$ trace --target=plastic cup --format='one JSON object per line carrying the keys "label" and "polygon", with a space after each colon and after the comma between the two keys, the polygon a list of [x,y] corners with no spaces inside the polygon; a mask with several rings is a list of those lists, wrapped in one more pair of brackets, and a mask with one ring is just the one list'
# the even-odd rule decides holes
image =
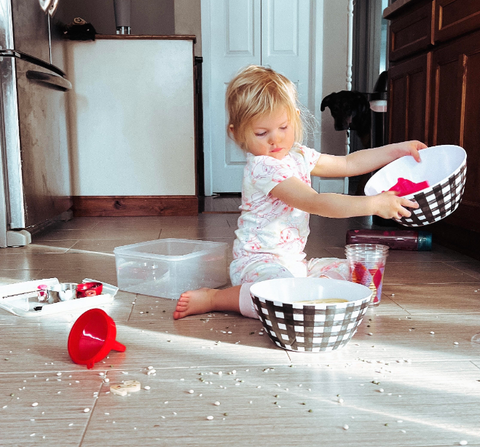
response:
{"label": "plastic cup", "polygon": [[346,246],[345,251],[346,257],[350,267],[351,281],[369,287],[372,291],[372,298],[369,306],[378,306],[381,301],[381,296],[386,259],[388,255],[389,246],[377,244],[351,244]]}

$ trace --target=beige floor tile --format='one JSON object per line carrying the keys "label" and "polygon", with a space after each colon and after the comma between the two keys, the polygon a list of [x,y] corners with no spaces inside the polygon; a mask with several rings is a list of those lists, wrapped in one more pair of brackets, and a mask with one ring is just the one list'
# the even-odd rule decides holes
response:
{"label": "beige floor tile", "polygon": [[446,262],[447,265],[458,271],[462,274],[466,274],[470,275],[478,281],[480,281],[480,262],[475,260],[470,259],[469,261],[464,261]]}
{"label": "beige floor tile", "polygon": [[92,411],[96,404],[96,394],[101,390],[102,380],[96,372],[63,372],[57,374],[57,369],[49,372],[35,372],[11,374],[0,374],[0,387],[3,392],[0,414],[2,419],[2,445],[22,446],[26,445],[73,446],[81,445],[85,430],[92,416]]}
{"label": "beige floor tile", "polygon": [[4,269],[0,269],[0,285],[7,285],[15,282],[24,281],[28,281],[36,279],[42,279],[41,274],[41,269],[24,269],[26,270],[18,269],[9,269],[11,270]]}
{"label": "beige floor tile", "polygon": [[67,240],[41,241],[37,241],[37,240],[33,243],[23,247],[11,247],[7,249],[0,251],[0,256],[5,256],[33,254],[63,254],[67,252],[77,241],[77,239]]}
{"label": "beige floor tile", "polygon": [[[434,315],[449,313],[480,313],[480,283],[458,283],[436,284],[416,284],[394,285],[386,285],[383,289],[383,294],[399,306],[410,314],[436,314]],[[383,301],[380,306],[383,307]]]}
{"label": "beige floor tile", "polygon": [[[329,353],[298,353],[277,348],[264,332],[260,321],[220,311],[173,321],[172,314],[177,301],[118,291],[112,305],[103,306],[115,323],[117,341],[126,345],[126,352],[111,351],[90,370],[73,362],[66,349],[70,329],[82,311],[31,318],[18,317],[0,308],[0,415],[2,422],[1,445],[115,446],[130,445],[186,446],[219,445],[249,446],[318,445],[401,447],[458,445],[464,439],[471,445],[480,445],[478,423],[480,416],[480,346],[470,343],[471,336],[480,330],[480,262],[434,244],[432,252],[391,251],[388,257],[381,305],[369,309],[357,333],[345,347]],[[75,283],[89,277],[117,285],[114,246],[167,237],[223,241],[232,246],[238,214],[205,214],[200,216],[137,218],[83,218],[57,224],[55,228],[34,237],[34,243],[24,248],[0,250],[0,282],[54,277]],[[312,231],[306,250],[309,257],[332,256],[343,258],[346,229],[367,227],[372,219],[334,220],[312,217]],[[136,379],[142,383],[141,391],[122,397],[109,393],[110,385]]]}
{"label": "beige floor tile", "polygon": [[75,243],[69,250],[69,254],[80,254],[84,253],[86,254],[90,253],[95,254],[95,253],[114,254],[114,249],[118,247],[123,247],[129,245],[137,244],[141,242],[147,242],[133,237],[130,239],[126,239],[120,240],[116,239],[112,240],[100,240],[96,239],[86,240],[80,240]]}
{"label": "beige floor tile", "polygon": [[470,274],[453,268],[449,265],[443,262],[421,262],[420,260],[409,263],[399,262],[392,262],[388,259],[385,266],[384,284],[392,285],[397,284],[432,284],[455,283],[461,282],[470,283],[478,283],[478,280]]}

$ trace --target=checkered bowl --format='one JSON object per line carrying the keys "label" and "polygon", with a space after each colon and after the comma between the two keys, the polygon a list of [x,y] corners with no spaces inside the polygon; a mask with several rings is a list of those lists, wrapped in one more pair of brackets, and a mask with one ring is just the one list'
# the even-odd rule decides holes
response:
{"label": "checkered bowl", "polygon": [[[253,284],[250,291],[255,307],[266,332],[274,343],[278,346],[288,350],[317,352],[334,350],[343,347],[352,338],[363,319],[371,299],[372,291],[366,286],[346,281],[317,278],[283,278],[264,281]],[[335,303],[331,302],[318,303],[319,300],[332,300],[334,299],[347,301]]]}
{"label": "checkered bowl", "polygon": [[415,201],[419,204],[419,208],[409,210],[413,213],[409,218],[403,217],[397,221],[407,227],[418,227],[428,225],[443,219],[455,211],[460,203],[465,189],[467,165],[466,161],[467,157],[464,149],[454,145],[442,145],[427,148],[420,151],[421,163],[416,162],[412,156],[406,156],[396,160],[382,168],[371,177],[365,187],[365,194],[369,196],[378,194],[389,189],[396,184],[399,178],[405,178],[415,183],[428,181],[429,187],[417,192],[403,196],[406,198]]}

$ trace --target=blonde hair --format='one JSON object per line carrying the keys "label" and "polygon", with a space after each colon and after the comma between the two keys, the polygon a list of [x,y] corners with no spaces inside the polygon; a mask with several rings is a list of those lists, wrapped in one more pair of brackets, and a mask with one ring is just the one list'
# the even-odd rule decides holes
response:
{"label": "blonde hair", "polygon": [[254,65],[250,65],[243,69],[232,79],[227,88],[226,95],[226,105],[229,118],[227,131],[234,141],[244,150],[248,150],[247,143],[252,121],[257,118],[270,114],[280,108],[285,108],[289,119],[294,128],[295,141],[302,142],[303,138],[303,125],[299,110],[302,110],[298,101],[296,87],[289,79],[269,68]]}

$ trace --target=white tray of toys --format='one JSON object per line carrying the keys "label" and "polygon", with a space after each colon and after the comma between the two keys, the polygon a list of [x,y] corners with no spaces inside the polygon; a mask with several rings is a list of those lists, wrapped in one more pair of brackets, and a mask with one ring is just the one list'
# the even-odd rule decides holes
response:
{"label": "white tray of toys", "polygon": [[[118,288],[106,283],[102,283],[103,287],[101,294],[97,295],[71,299],[70,300],[51,303],[39,300],[39,286],[44,287],[50,287],[61,284],[57,278],[43,279],[16,283],[0,286],[0,307],[15,315],[23,317],[36,317],[63,312],[68,312],[85,309],[88,309],[112,303]],[[84,279],[82,283],[91,282],[101,282],[91,279]]]}

